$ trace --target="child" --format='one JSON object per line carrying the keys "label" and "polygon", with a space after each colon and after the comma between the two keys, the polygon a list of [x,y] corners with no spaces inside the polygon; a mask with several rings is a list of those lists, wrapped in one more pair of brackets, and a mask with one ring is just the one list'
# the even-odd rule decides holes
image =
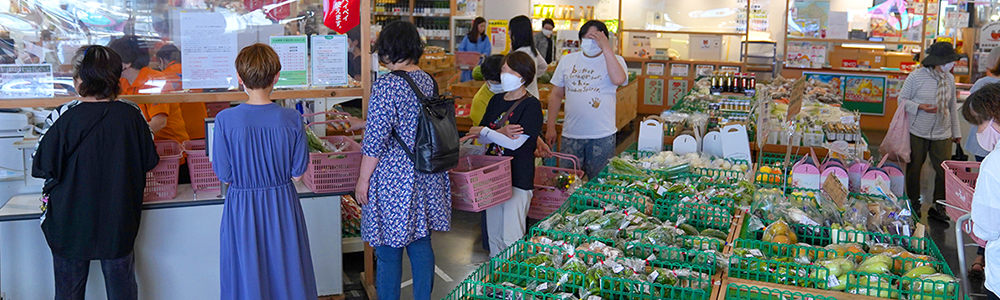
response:
{"label": "child", "polygon": [[249,97],[246,103],[220,112],[216,118],[214,140],[212,145],[213,167],[220,181],[231,185],[226,194],[221,229],[221,299],[317,299],[317,291],[305,221],[293,179],[300,180],[308,165],[308,153],[306,137],[300,115],[294,110],[280,107],[269,99],[281,68],[278,56],[268,45],[258,43],[242,49],[235,62],[237,73]]}
{"label": "child", "polygon": [[521,52],[514,52],[505,58],[500,77],[504,93],[497,94],[490,100],[479,127],[470,128],[469,135],[479,135],[479,142],[488,146],[487,154],[494,155],[512,156],[513,195],[511,199],[497,206],[487,209],[487,224],[491,257],[496,255],[525,235],[526,216],[532,197],[534,174],[534,153],[543,122],[540,101],[526,90],[535,77],[535,60],[528,54]]}

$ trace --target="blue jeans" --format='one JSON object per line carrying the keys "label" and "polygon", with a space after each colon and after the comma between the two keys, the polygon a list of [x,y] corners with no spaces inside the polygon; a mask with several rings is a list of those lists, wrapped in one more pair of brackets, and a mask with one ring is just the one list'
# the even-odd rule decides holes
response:
{"label": "blue jeans", "polygon": [[[405,247],[411,263],[411,271],[413,279],[413,300],[430,300],[435,273],[435,259],[431,244],[430,235],[412,242]],[[377,246],[374,251],[377,259],[376,272],[376,288],[379,300],[396,300],[400,299],[403,248],[397,248],[385,246]]]}
{"label": "blue jeans", "polygon": [[[53,261],[55,284],[55,300],[83,300],[89,274],[90,260],[82,260],[63,258],[53,254]],[[135,275],[134,252],[120,258],[101,260],[101,267],[104,276],[107,296],[109,300],[118,300],[137,299],[138,290]]]}
{"label": "blue jeans", "polygon": [[[560,148],[560,152],[576,156],[579,160],[581,168],[586,174],[589,179],[596,178],[608,163],[614,154],[616,141],[615,135],[611,135],[607,137],[595,139],[575,139],[562,137]],[[573,167],[570,162],[564,160],[560,163],[562,167]]]}

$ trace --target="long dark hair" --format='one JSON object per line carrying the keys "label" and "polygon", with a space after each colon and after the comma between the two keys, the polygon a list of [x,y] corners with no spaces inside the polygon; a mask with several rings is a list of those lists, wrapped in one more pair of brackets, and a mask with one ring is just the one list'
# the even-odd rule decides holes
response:
{"label": "long dark hair", "polygon": [[511,49],[515,51],[523,47],[530,47],[532,55],[537,56],[538,52],[535,47],[533,41],[533,33],[530,19],[522,14],[511,19],[508,25],[508,29],[511,41]]}
{"label": "long dark hair", "polygon": [[482,17],[477,17],[473,22],[471,29],[467,35],[468,40],[472,43],[477,43],[482,37],[484,41],[486,37],[485,31],[484,33],[479,33],[478,26],[481,24],[486,23],[486,20]]}

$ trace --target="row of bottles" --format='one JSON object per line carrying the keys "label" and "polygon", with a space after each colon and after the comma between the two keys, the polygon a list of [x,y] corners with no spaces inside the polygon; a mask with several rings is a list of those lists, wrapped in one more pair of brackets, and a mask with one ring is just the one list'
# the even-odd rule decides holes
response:
{"label": "row of bottles", "polygon": [[450,34],[450,28],[449,19],[443,18],[419,18],[415,20],[415,24],[421,36],[431,39],[448,39]]}
{"label": "row of bottles", "polygon": [[712,85],[711,88],[714,93],[744,93],[748,90],[755,90],[756,84],[756,73],[738,73],[714,71],[711,80]]}
{"label": "row of bottles", "polygon": [[374,7],[374,12],[379,13],[405,13],[409,12],[409,5],[408,1],[402,0],[375,0]]}
{"label": "row of bottles", "polygon": [[450,1],[417,1],[414,5],[414,14],[451,14]]}

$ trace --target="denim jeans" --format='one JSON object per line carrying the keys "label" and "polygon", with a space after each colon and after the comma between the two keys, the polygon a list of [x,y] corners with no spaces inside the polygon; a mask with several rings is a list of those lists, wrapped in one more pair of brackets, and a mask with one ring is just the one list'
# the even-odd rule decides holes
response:
{"label": "denim jeans", "polygon": [[[559,152],[574,155],[579,159],[580,167],[586,174],[589,179],[596,178],[608,163],[614,154],[616,142],[615,134],[607,137],[595,139],[575,139],[564,137],[562,138]],[[560,166],[567,167],[573,167],[570,162],[563,160]]]}
{"label": "denim jeans", "polygon": [[[55,283],[55,300],[83,300],[90,268],[90,260],[81,260],[62,258],[53,254],[53,260]],[[105,281],[108,300],[122,300],[137,299],[138,292],[135,274],[134,252],[121,258],[101,260],[101,266]]]}
{"label": "denim jeans", "polygon": [[[411,271],[413,279],[413,296],[409,299],[422,300],[430,300],[435,273],[435,260],[430,238],[429,236],[411,242],[405,248],[411,263]],[[376,272],[376,288],[379,300],[396,300],[400,299],[403,248],[397,248],[385,246],[377,246],[374,251],[377,259]]]}

